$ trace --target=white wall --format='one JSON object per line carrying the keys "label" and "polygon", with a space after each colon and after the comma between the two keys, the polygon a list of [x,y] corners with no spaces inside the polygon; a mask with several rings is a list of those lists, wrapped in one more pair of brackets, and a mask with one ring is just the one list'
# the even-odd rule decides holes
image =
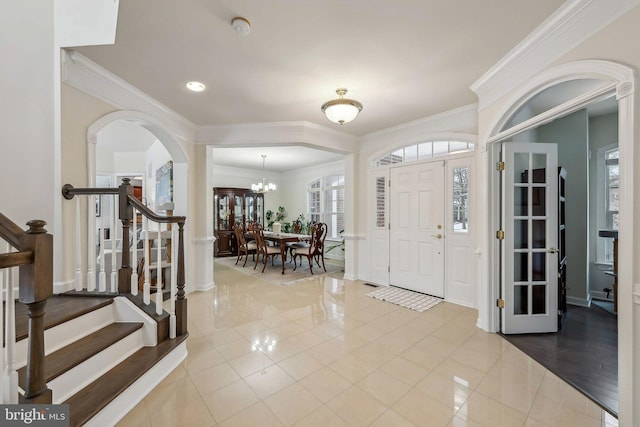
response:
{"label": "white wall", "polygon": [[56,125],[55,113],[60,107],[55,105],[54,96],[56,70],[54,52],[54,2],[46,0],[3,2],[0,17],[0,56],[4,58],[0,71],[0,92],[2,99],[0,106],[0,179],[3,183],[0,192],[0,198],[3,202],[0,211],[25,230],[27,221],[37,218],[45,220],[48,224],[46,228],[53,233],[54,209],[54,199],[59,197],[60,189],[56,188],[59,154],[57,145],[59,141],[59,129]]}

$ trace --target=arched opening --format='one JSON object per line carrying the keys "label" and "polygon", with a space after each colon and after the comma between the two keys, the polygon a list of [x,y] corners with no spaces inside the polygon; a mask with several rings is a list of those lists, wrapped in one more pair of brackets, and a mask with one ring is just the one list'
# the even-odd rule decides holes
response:
{"label": "arched opening", "polygon": [[[151,117],[135,111],[119,111],[105,115],[91,125],[87,131],[87,174],[89,187],[117,187],[125,177],[131,179],[135,195],[152,210],[164,215],[183,215],[189,217],[188,163],[186,155],[173,135]],[[90,238],[90,244],[98,244],[99,230],[110,228],[107,212],[111,212],[112,207],[108,206],[110,198],[104,198],[104,204],[96,199],[95,239]],[[111,244],[118,244],[120,229],[116,224],[114,232],[109,231],[109,235],[113,240]],[[190,250],[188,244],[184,251],[187,259]],[[169,172],[172,180],[165,179]]]}
{"label": "arched opening", "polygon": [[[573,273],[575,278],[583,273],[583,292],[573,302],[579,305],[590,305],[591,297],[589,283],[593,281],[594,272],[589,270],[594,262],[594,222],[598,194],[589,192],[589,181],[595,179],[596,147],[612,145],[612,140],[589,141],[589,134],[594,132],[593,118],[609,115],[609,123],[613,122],[617,136],[616,140],[619,150],[619,175],[616,179],[615,193],[620,195],[615,205],[620,238],[618,244],[620,254],[617,265],[618,299],[618,366],[625,366],[622,362],[632,360],[631,339],[634,335],[631,302],[633,268],[632,237],[634,232],[633,213],[634,101],[634,72],[627,67],[604,61],[581,61],[562,65],[542,73],[517,90],[500,113],[495,116],[487,138],[488,170],[501,161],[502,147],[514,143],[557,142],[558,159],[563,157],[563,163],[574,163],[574,185],[578,184],[584,194],[573,191],[565,196],[575,200],[574,215],[565,214],[573,224],[572,238],[580,237],[573,245],[573,258],[578,267]],[[486,289],[480,291],[489,298],[481,305],[480,317],[485,319],[489,330],[503,331],[511,315],[531,314],[533,294],[530,289],[536,287],[535,272],[519,276],[517,272],[527,261],[529,270],[535,269],[535,243],[507,246],[518,234],[518,227],[513,225],[511,235],[505,232],[504,240],[493,239],[490,231],[485,234],[488,244],[489,277]],[[489,230],[500,230],[518,223],[529,224],[541,218],[527,218],[527,213],[501,216],[501,212],[511,210],[514,198],[508,199],[509,192],[513,192],[507,173],[488,174],[489,186]],[[597,402],[613,413],[624,412],[625,396],[631,396],[631,384],[619,374],[620,410],[617,395],[614,409],[603,401]],[[572,122],[583,122],[582,137],[567,136],[564,144],[550,135]],[[495,307],[496,299],[505,303],[504,309]],[[531,226],[521,228],[527,231],[532,242]],[[548,260],[540,264],[551,269],[552,265]],[[510,287],[524,291],[508,293]],[[541,254],[550,248],[540,247]],[[521,308],[515,308],[517,297]],[[546,298],[557,297],[548,292]],[[527,185],[515,184],[513,188]]]}

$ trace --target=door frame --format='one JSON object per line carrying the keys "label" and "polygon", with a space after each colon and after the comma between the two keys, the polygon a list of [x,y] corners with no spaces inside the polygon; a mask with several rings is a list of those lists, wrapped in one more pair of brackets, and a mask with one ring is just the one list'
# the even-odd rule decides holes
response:
{"label": "door frame", "polygon": [[[611,61],[585,60],[563,64],[542,72],[515,90],[496,113],[480,138],[479,161],[486,174],[485,181],[488,185],[485,212],[485,223],[490,226],[483,234],[483,247],[488,255],[485,266],[486,272],[480,285],[481,298],[478,325],[487,331],[494,332],[499,331],[500,315],[496,302],[499,292],[499,245],[493,234],[499,225],[496,209],[500,207],[499,179],[494,172],[497,159],[497,144],[516,134],[561,117],[608,96],[615,96],[618,102],[618,143],[620,150],[620,224],[618,284],[619,299],[618,318],[618,365],[625,368],[619,374],[620,421],[631,425],[634,419],[633,408],[639,399],[634,396],[634,382],[640,381],[640,370],[633,369],[640,361],[640,354],[634,353],[634,347],[640,340],[640,327],[634,328],[633,319],[636,311],[640,311],[640,285],[634,285],[633,260],[640,255],[633,245],[636,228],[633,220],[634,196],[634,166],[635,150],[634,143],[639,134],[635,118],[639,100],[636,96],[637,78],[635,69]],[[583,78],[597,79],[602,82],[601,88],[581,95],[526,121],[511,129],[502,129],[518,109],[537,94],[560,83]]]}

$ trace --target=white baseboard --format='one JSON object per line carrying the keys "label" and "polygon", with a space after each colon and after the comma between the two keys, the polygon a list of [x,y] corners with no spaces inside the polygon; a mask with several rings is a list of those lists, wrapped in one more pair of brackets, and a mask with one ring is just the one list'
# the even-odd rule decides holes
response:
{"label": "white baseboard", "polygon": [[53,293],[55,294],[59,294],[70,291],[75,289],[75,283],[74,279],[69,281],[61,282],[54,282],[53,287]]}
{"label": "white baseboard", "polygon": [[191,291],[197,291],[202,292],[211,290],[215,288],[215,283],[216,282],[212,281],[208,283],[206,283],[193,285]]}
{"label": "white baseboard", "polygon": [[590,307],[591,303],[591,297],[589,294],[589,297],[585,299],[586,298],[579,298],[575,297],[567,296],[567,304],[584,307]]}
{"label": "white baseboard", "polygon": [[145,397],[165,378],[186,359],[187,355],[186,339],[180,345],[173,350],[149,370],[140,378],[86,423],[85,426],[93,426],[98,427],[113,426],[119,421]]}
{"label": "white baseboard", "polygon": [[345,273],[343,277],[344,279],[354,281],[354,280],[358,280],[356,275],[347,274]]}
{"label": "white baseboard", "polygon": [[610,291],[608,299],[606,292],[598,291],[591,291],[590,294],[591,299],[595,299],[614,302],[613,292],[611,292]]}

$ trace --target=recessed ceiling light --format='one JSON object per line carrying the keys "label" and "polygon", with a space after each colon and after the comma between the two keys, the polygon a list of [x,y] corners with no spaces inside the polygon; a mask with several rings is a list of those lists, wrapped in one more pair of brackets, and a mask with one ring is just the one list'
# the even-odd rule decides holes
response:
{"label": "recessed ceiling light", "polygon": [[186,82],[186,87],[190,90],[196,92],[200,92],[204,91],[206,87],[203,83],[196,81],[191,81],[187,83]]}

